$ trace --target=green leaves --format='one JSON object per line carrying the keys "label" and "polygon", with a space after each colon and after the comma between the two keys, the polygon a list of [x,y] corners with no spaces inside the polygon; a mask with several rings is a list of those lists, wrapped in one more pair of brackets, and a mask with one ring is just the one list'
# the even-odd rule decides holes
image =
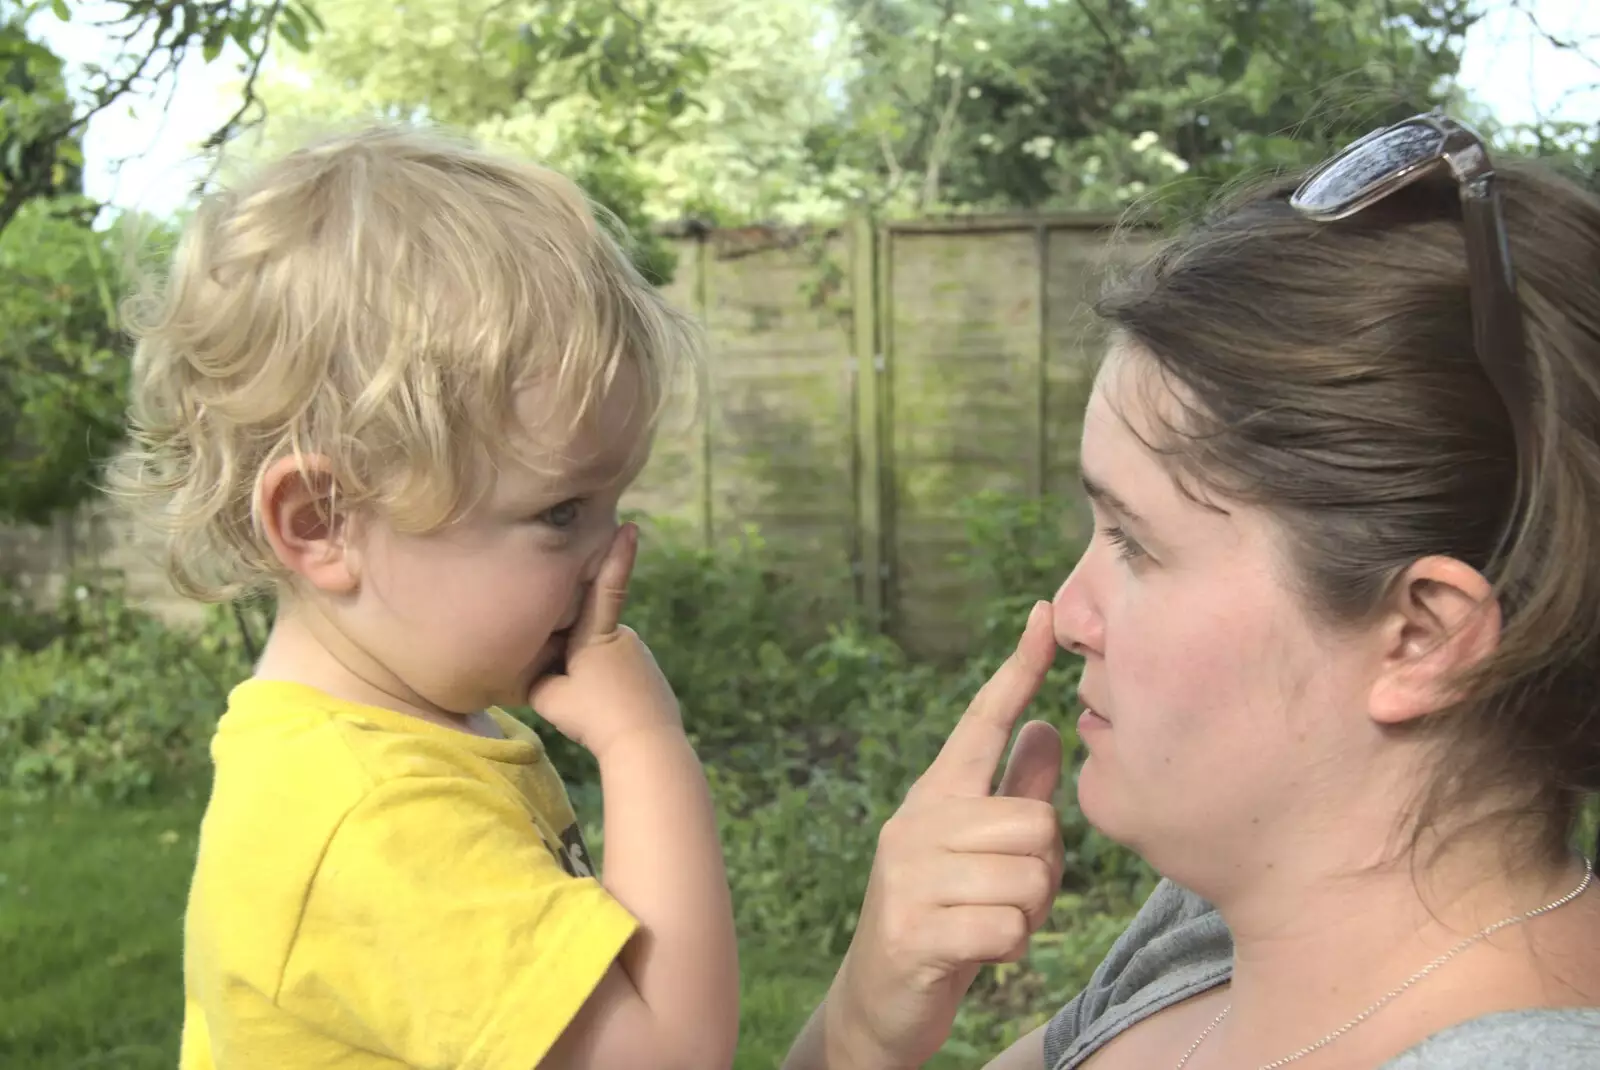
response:
{"label": "green leaves", "polygon": [[[1233,175],[1280,161],[1239,149],[1285,133],[1295,139],[1300,164],[1389,117],[1431,104],[1453,73],[1472,6],[1467,0],[1147,0],[1143,3],[1027,4],[974,0],[952,9],[939,0],[839,0],[856,29],[855,56],[863,73],[848,86],[852,138],[843,156],[874,172],[881,204],[906,211],[1027,208],[1115,210],[1157,196],[1179,216]],[[1148,132],[1154,141],[1133,147]]]}
{"label": "green leaves", "polygon": [[[231,40],[254,65],[262,61],[274,36],[304,51],[321,22],[309,0],[107,0],[105,12],[96,11],[95,27],[117,51],[102,62],[85,63],[72,74],[78,90],[69,98],[62,60],[26,32],[27,16],[44,5],[30,5],[21,13],[0,15],[0,172],[0,233],[27,201],[77,192],[81,153],[76,146],[90,120],[98,113],[118,105],[195,48],[208,63],[216,59]],[[49,0],[49,8],[58,19],[70,21],[71,5],[64,0]],[[231,134],[237,116],[222,129]]]}
{"label": "green leaves", "polygon": [[0,586],[0,674],[9,684],[0,694],[0,788],[26,797],[73,796],[126,802],[165,787],[186,787],[205,773],[208,743],[230,686],[249,671],[233,624],[218,606],[210,609],[206,628],[198,633],[168,626],[131,605],[120,584],[104,585],[70,577],[55,612],[46,616],[31,607],[25,594]]}
{"label": "green leaves", "polygon": [[1250,61],[1250,54],[1247,48],[1236,42],[1224,50],[1219,65],[1219,76],[1227,83],[1237,82],[1244,74]]}
{"label": "green leaves", "polygon": [[691,106],[716,57],[694,34],[662,19],[656,3],[618,2],[611,0],[570,0],[566,3],[539,5],[517,29],[513,63],[525,80],[588,95],[606,113],[623,118],[633,143],[663,135],[665,126]]}
{"label": "green leaves", "polygon": [[305,53],[310,47],[312,32],[322,30],[323,25],[314,8],[308,3],[291,3],[285,5],[278,19],[276,28],[280,36],[289,46],[298,52]]}
{"label": "green leaves", "polygon": [[126,234],[120,227],[100,233],[75,216],[79,201],[32,201],[0,237],[0,323],[7,325],[0,337],[0,519],[42,523],[58,510],[74,505],[95,493],[98,466],[121,437],[128,370],[125,341],[119,336],[116,297],[128,289],[129,280],[119,272]]}
{"label": "green leaves", "polygon": [[209,64],[217,58],[226,42],[229,34],[229,26],[224,23],[215,23],[207,28],[203,36],[202,54],[205,62]]}
{"label": "green leaves", "polygon": [[327,25],[304,56],[284,51],[262,78],[261,92],[269,110],[268,136],[309,123],[417,115],[472,134],[485,143],[555,167],[575,177],[633,229],[641,251],[652,243],[650,223],[693,216],[790,222],[797,214],[838,216],[805,143],[810,130],[837,114],[831,95],[844,80],[844,51],[824,44],[830,13],[815,0],[417,0],[399,6],[380,0],[345,0],[323,8]]}

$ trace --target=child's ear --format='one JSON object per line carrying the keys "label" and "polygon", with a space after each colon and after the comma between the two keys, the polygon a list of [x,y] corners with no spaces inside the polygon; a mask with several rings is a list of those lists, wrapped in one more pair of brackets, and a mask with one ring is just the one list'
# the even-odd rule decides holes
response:
{"label": "child's ear", "polygon": [[1503,620],[1491,586],[1479,572],[1457,559],[1434,555],[1415,562],[1397,581],[1381,630],[1383,664],[1369,698],[1369,715],[1383,724],[1399,724],[1432,714],[1459,697],[1455,690],[1459,675],[1492,654],[1499,642]]}
{"label": "child's ear", "polygon": [[358,559],[350,543],[349,516],[338,507],[331,467],[325,457],[285,457],[270,465],[258,487],[257,508],[265,535],[281,565],[314,588],[329,594],[349,594],[357,588],[359,580]]}

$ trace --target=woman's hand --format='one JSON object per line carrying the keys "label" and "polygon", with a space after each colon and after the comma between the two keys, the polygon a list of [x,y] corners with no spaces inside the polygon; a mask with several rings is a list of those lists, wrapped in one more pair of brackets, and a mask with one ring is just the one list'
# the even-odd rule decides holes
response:
{"label": "woman's hand", "polygon": [[946,1041],[960,1002],[983,964],[1020,959],[1030,936],[1046,920],[1063,872],[1062,844],[1052,798],[1060,776],[1062,750],[1058,732],[1043,722],[1029,722],[1018,736],[998,791],[991,794],[992,781],[1018,718],[1040,686],[1056,651],[1046,602],[1035,606],[1016,650],[974,698],[934,762],[912,787],[898,811],[883,827],[857,931],[824,1004],[789,1055],[789,1070],[917,1067],[933,1056]]}

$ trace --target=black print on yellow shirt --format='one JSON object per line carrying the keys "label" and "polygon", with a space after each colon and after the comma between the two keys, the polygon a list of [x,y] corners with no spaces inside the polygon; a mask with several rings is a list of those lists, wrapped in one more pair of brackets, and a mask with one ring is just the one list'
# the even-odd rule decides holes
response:
{"label": "black print on yellow shirt", "polygon": [[565,871],[576,877],[590,877],[594,875],[579,824],[574,823],[566,828],[560,835],[560,843],[554,853]]}

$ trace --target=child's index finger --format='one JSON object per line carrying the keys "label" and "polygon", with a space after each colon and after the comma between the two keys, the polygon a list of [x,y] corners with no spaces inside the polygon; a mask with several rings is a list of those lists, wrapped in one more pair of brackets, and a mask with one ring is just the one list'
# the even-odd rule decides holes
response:
{"label": "child's index finger", "polygon": [[579,621],[574,630],[573,643],[577,646],[614,632],[620,621],[620,615],[626,601],[628,585],[636,558],[638,543],[638,527],[630,522],[621,525],[613,538],[590,589]]}
{"label": "child's index finger", "polygon": [[1003,758],[1015,725],[1039,688],[1054,659],[1055,643],[1049,624],[1049,603],[1039,602],[1032,611],[1016,649],[974,697],[929,768],[918,781],[917,789],[950,795],[985,796],[991,793],[994,775]]}

